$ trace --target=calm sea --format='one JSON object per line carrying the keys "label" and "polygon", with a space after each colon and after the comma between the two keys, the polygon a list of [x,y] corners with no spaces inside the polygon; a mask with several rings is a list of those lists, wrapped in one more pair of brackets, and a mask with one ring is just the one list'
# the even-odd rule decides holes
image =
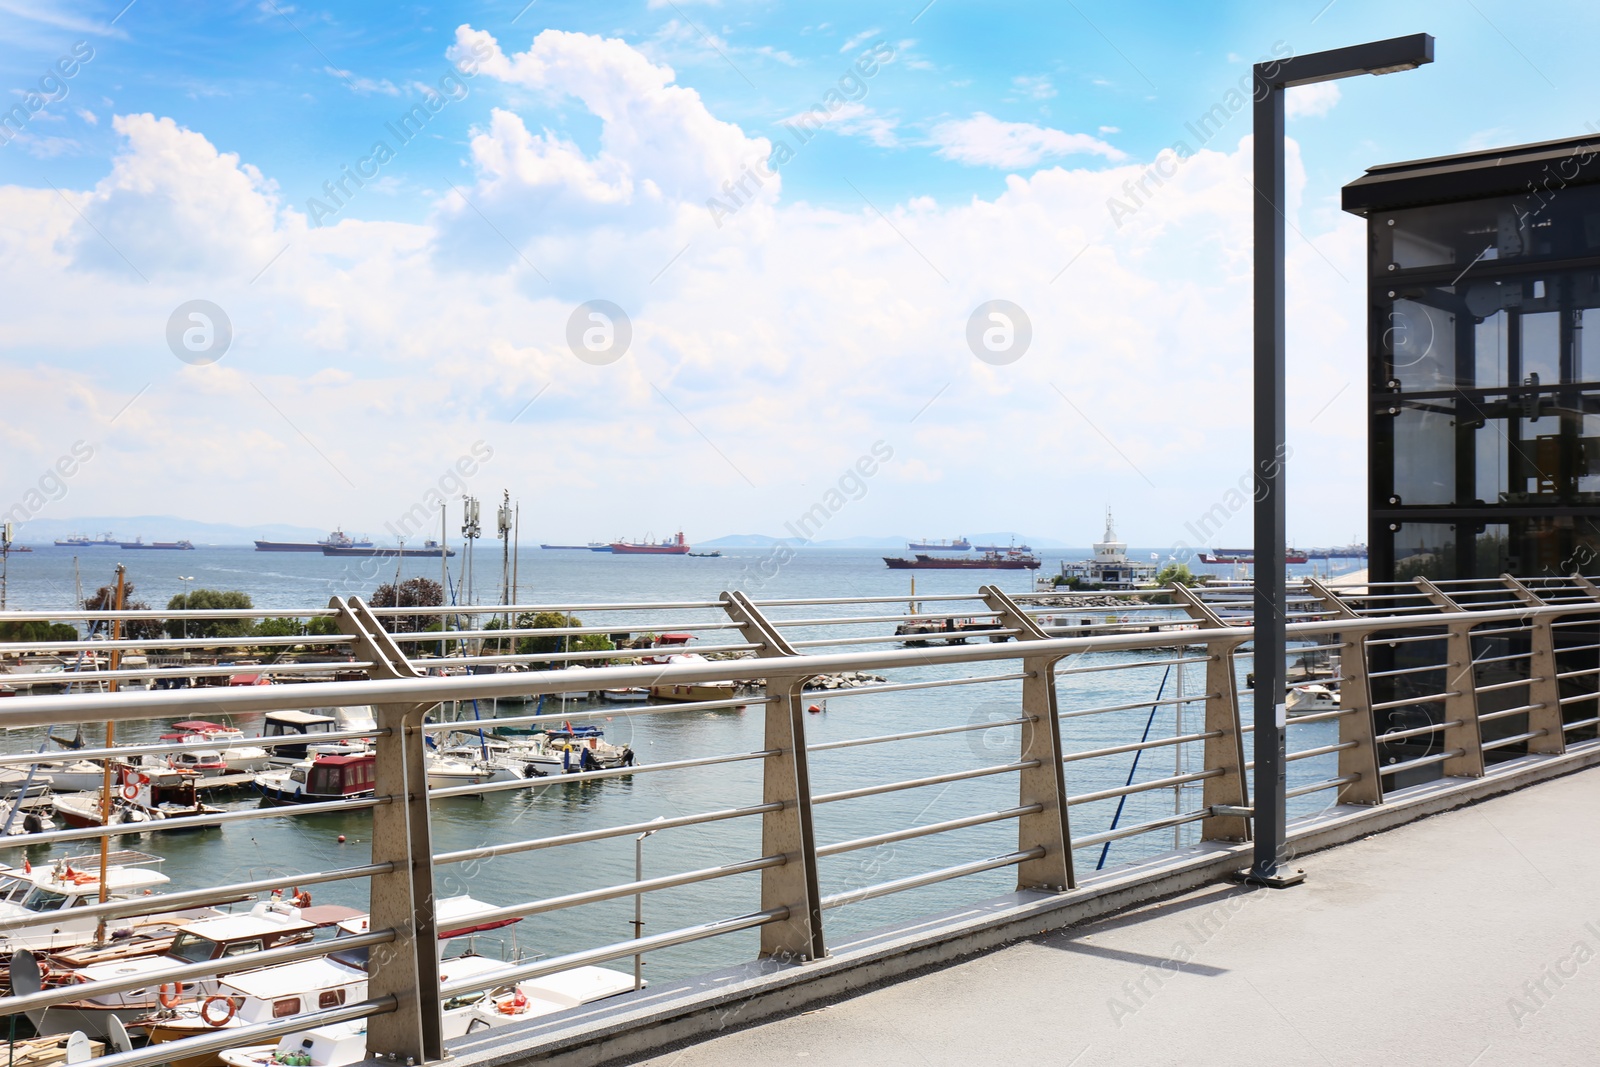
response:
{"label": "calm sea", "polygon": [[[878,551],[806,549],[780,565],[767,549],[725,549],[720,559],[649,557],[523,549],[516,566],[519,601],[540,604],[713,600],[725,589],[742,589],[755,599],[836,596],[909,596],[909,574],[887,570]],[[243,590],[258,607],[290,609],[325,605],[330,596],[365,595],[397,574],[394,564],[217,547],[184,552],[44,548],[10,557],[8,601],[12,608],[68,608],[78,594],[113,582],[116,562],[126,563],[135,598],[159,608],[187,587]],[[753,762],[434,802],[432,814],[435,848],[441,852],[760,802],[759,766]],[[273,818],[195,833],[126,838],[123,845],[163,855],[172,890],[279,875],[288,887],[297,873],[365,862],[369,855],[369,817],[353,814]],[[474,867],[439,867],[436,891],[504,905],[626,881],[634,876],[634,840],[626,838],[506,856]],[[1018,714],[1020,681],[833,699],[825,713],[807,716],[808,740],[818,742],[1010,718]],[[811,762],[812,790],[820,793],[1012,761],[1021,742],[1018,728],[997,729],[816,753]],[[824,844],[1016,805],[1016,776],[1002,775],[819,806],[815,818],[818,842]],[[843,854],[821,862],[822,891],[829,895],[1015,849],[1015,824],[1007,822]],[[608,740],[633,746],[643,764],[763,748],[760,710],[672,713],[613,717],[605,722]],[[1002,870],[831,910],[824,917],[831,942],[1011,889],[1015,872]],[[503,931],[506,951],[553,956],[630,936],[633,904],[627,899],[532,917]],[[643,843],[645,877],[710,867],[760,855],[758,818],[662,831]],[[1062,711],[1201,693],[1203,669],[1144,668],[1064,676],[1059,687]],[[648,894],[644,902],[647,934],[743,913],[758,907],[758,873]],[[1065,747],[1076,751],[1199,730],[1201,706],[1194,703],[1180,721],[1172,705],[1064,719]],[[1073,794],[1200,769],[1200,747],[1190,745],[1180,768],[1172,748],[1114,756],[1067,764],[1067,783]],[[1070,811],[1073,834],[1081,836],[1199,806],[1199,789],[1191,787],[1178,799],[1171,789],[1130,797],[1118,817],[1116,799],[1078,806]],[[742,933],[658,953],[647,961],[646,977],[668,979],[751,958],[756,937]],[[917,594],[970,593],[988,582],[1014,593],[1031,591],[1028,572],[922,572],[916,573]],[[1106,866],[1135,861],[1175,846],[1171,829],[1111,844]],[[499,601],[501,556],[482,548],[475,564],[478,601]],[[583,622],[637,632],[652,628],[648,613],[580,613]],[[895,671],[894,682],[1010,671],[1009,665],[975,669],[922,667]],[[1299,725],[1291,731],[1290,749],[1320,746],[1337,740],[1334,722]],[[1336,757],[1326,756],[1291,763],[1290,786],[1333,776]],[[315,889],[315,900],[366,907],[364,882]],[[771,609],[777,619],[882,612],[880,608],[811,608]],[[38,749],[42,732],[19,729],[0,738],[8,753]],[[162,721],[121,726],[120,741],[151,740],[167,725]],[[441,576],[438,560],[402,560],[399,577]],[[663,614],[661,623],[725,619],[715,611]],[[1073,660],[1075,666],[1164,656],[1102,654]],[[1100,847],[1077,851],[1080,878],[1102,861]],[[1044,574],[1089,552],[1045,553]],[[1294,812],[1316,811],[1331,793],[1292,799]],[[259,734],[259,721],[244,716],[235,725]],[[53,850],[37,846],[27,851],[36,864]],[[1199,830],[1191,824],[1176,839],[1191,844]],[[254,807],[254,798],[227,799],[227,807]],[[451,585],[459,581],[460,556],[451,561]],[[20,848],[0,857],[20,863]]]}

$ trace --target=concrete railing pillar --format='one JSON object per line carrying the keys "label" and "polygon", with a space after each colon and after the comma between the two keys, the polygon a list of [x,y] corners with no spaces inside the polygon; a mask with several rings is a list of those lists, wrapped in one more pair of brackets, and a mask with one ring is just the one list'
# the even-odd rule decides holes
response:
{"label": "concrete railing pillar", "polygon": [[[1529,732],[1543,731],[1542,735],[1527,740],[1527,751],[1532,754],[1558,755],[1565,752],[1565,740],[1553,625],[1554,613],[1541,613],[1531,616],[1528,704],[1532,707],[1526,718]],[[1526,604],[1534,609],[1551,606],[1522,582],[1508,574],[1502,574],[1502,581]]]}
{"label": "concrete railing pillar", "polygon": [[[1076,887],[1054,668],[1061,656],[1024,656],[1022,664],[1027,676],[1023,681],[1022,712],[1030,721],[1023,724],[1019,762],[1037,761],[1037,765],[1019,771],[1019,806],[1040,805],[1041,811],[1018,818],[1018,851],[1042,847],[1045,855],[1018,864],[1017,888],[1059,891]],[[980,592],[989,608],[998,613],[1001,626],[1017,630],[1018,641],[1046,640],[1048,635],[1012,598],[994,586],[983,586]]]}
{"label": "concrete railing pillar", "polygon": [[[444,1059],[438,935],[434,909],[433,855],[424,753],[423,716],[432,704],[376,705],[377,726],[386,732],[377,738],[374,771],[375,795],[393,799],[373,809],[372,862],[393,864],[393,872],[371,878],[369,911],[372,930],[395,929],[395,942],[372,949],[369,967],[369,996],[393,995],[398,1003],[396,1010],[368,1020],[367,1045],[369,1056],[383,1054],[420,1063]],[[338,611],[336,621],[342,632],[354,638],[356,655],[373,663],[368,672],[373,679],[422,678],[365,602],[334,597],[328,605]]]}
{"label": "concrete railing pillar", "polygon": [[762,814],[762,856],[784,855],[786,863],[761,871],[761,909],[788,908],[788,918],[761,926],[759,955],[796,963],[826,957],[804,723],[803,687],[808,676],[783,660],[804,660],[741,591],[723,593],[722,603],[731,620],[737,623],[746,642],[762,646],[756,655],[775,660],[766,685],[764,748],[777,752],[763,762],[763,803],[781,803],[783,808]]}
{"label": "concrete railing pillar", "polygon": [[[1341,749],[1338,755],[1338,777],[1355,779],[1340,787],[1336,797],[1339,803],[1374,805],[1384,802],[1376,744],[1376,730],[1372,701],[1369,663],[1365,634],[1340,635],[1345,645],[1340,656],[1339,706],[1342,713],[1338,718],[1339,742],[1343,744],[1355,743],[1353,747]],[[1321,601],[1325,610],[1341,618],[1360,619],[1359,615],[1339,598],[1330,588],[1314,578],[1308,578],[1308,586]]]}
{"label": "concrete railing pillar", "polygon": [[[1203,744],[1205,769],[1220,768],[1224,774],[1204,780],[1202,797],[1205,808],[1249,808],[1250,789],[1245,772],[1245,752],[1234,654],[1244,640],[1236,638],[1206,640],[1205,732],[1212,735]],[[1251,822],[1240,814],[1212,815],[1201,821],[1201,840],[1250,841]],[[1171,584],[1172,597],[1204,630],[1222,628],[1227,625],[1208,605],[1181,583]]]}
{"label": "concrete railing pillar", "polygon": [[1446,777],[1481,777],[1485,771],[1481,728],[1479,723],[1475,668],[1471,642],[1471,631],[1478,624],[1470,619],[1471,613],[1462,608],[1439,587],[1424,576],[1415,580],[1425,595],[1447,615],[1446,630],[1447,665],[1445,690],[1447,694],[1442,705],[1444,720],[1457,724],[1442,731],[1442,744],[1447,751],[1460,751],[1459,755],[1443,762],[1441,770]]}

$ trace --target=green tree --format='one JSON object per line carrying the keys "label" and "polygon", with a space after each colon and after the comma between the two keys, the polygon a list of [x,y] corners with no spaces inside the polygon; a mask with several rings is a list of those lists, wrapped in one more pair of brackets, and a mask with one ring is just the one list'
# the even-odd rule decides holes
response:
{"label": "green tree", "polygon": [[0,623],[0,641],[11,642],[76,641],[81,638],[78,631],[74,626],[41,621],[10,621]]}
{"label": "green tree", "polygon": [[[210,638],[247,636],[253,632],[255,626],[250,616],[236,618],[168,619],[164,625],[168,637]],[[176,595],[169,600],[167,609],[173,611],[189,609],[198,610],[248,610],[253,608],[253,602],[248,595],[240,591],[222,591],[201,588]]]}
{"label": "green tree", "polygon": [[295,637],[305,635],[306,627],[299,619],[290,617],[272,617],[261,620],[254,628],[254,636],[263,637]]}
{"label": "green tree", "polygon": [[[369,602],[371,606],[377,608],[435,607],[444,604],[443,590],[439,582],[423,577],[415,577],[401,582],[397,588],[393,583],[386,583],[378,587]],[[439,616],[435,615],[400,615],[383,617],[386,628],[393,632],[423,632]]]}
{"label": "green tree", "polygon": [[[163,625],[159,620],[135,619],[122,621],[121,637],[130,640],[153,640],[162,636]],[[98,588],[94,595],[85,599],[84,611],[113,611],[116,605],[116,589],[113,584]],[[134,598],[134,583],[126,582],[124,586],[123,611],[149,611],[149,604]],[[109,636],[111,631],[111,622],[107,620],[97,620],[91,623],[91,628]]]}
{"label": "green tree", "polygon": [[1200,576],[1193,574],[1185,562],[1170,562],[1161,569],[1155,579],[1155,585],[1162,588],[1170,587],[1174,582],[1188,588],[1198,584],[1203,580]]}
{"label": "green tree", "polygon": [[[603,634],[539,634],[523,636],[517,644],[517,652],[524,655],[547,654],[570,651],[610,651],[616,646]],[[517,628],[549,630],[583,627],[583,621],[578,617],[557,612],[541,612],[520,614],[516,620]]]}

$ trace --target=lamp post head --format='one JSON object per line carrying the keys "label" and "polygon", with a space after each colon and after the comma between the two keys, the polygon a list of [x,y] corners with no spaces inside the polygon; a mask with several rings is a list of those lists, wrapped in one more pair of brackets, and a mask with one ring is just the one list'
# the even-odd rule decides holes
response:
{"label": "lamp post head", "polygon": [[1255,70],[1258,80],[1278,89],[1369,74],[1380,75],[1413,69],[1434,62],[1434,39],[1432,35],[1420,33],[1257,64]]}

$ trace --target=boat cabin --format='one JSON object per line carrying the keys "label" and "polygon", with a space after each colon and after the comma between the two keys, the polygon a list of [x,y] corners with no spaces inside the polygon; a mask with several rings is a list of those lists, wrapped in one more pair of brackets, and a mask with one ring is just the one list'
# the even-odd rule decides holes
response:
{"label": "boat cabin", "polygon": [[316,758],[307,771],[305,793],[321,798],[334,799],[372,794],[375,786],[375,755],[370,753],[350,755],[323,755]]}
{"label": "boat cabin", "polygon": [[[270,711],[265,716],[262,735],[264,739],[302,736],[310,739],[316,735],[334,732],[337,720],[332,716],[296,710]],[[272,746],[273,761],[279,763],[294,762],[306,759],[308,754],[308,743],[291,743]]]}

